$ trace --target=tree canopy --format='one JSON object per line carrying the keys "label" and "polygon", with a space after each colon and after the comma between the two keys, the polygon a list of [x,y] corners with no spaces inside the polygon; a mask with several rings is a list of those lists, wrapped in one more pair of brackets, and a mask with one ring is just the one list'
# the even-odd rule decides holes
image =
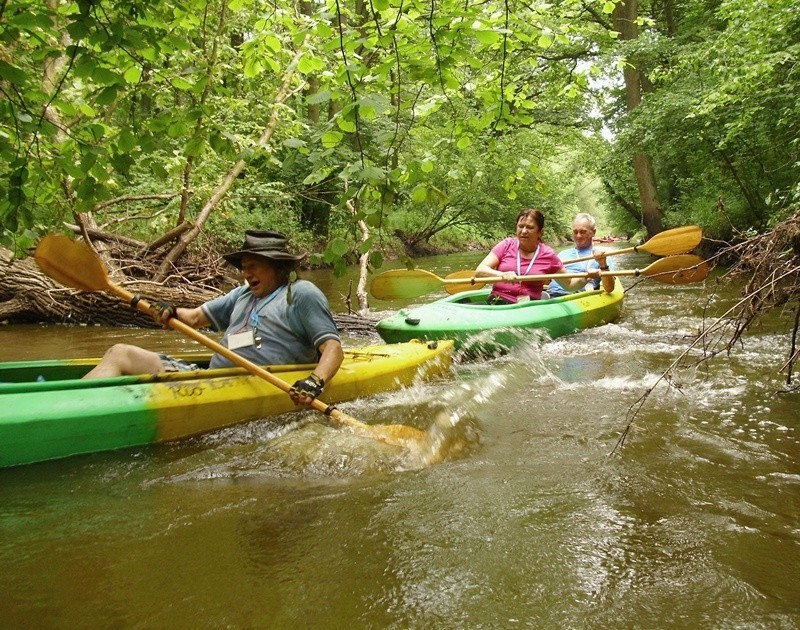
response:
{"label": "tree canopy", "polygon": [[[376,0],[372,2],[265,2],[261,0],[135,0],[123,3],[100,0],[7,0],[0,4],[0,239],[21,253],[42,234],[71,224],[82,230],[100,228],[149,243],[177,228],[171,256],[176,257],[199,235],[223,247],[233,244],[247,225],[282,229],[319,251],[324,261],[337,265],[368,249],[378,265],[381,251],[396,236],[410,247],[506,234],[521,206],[543,208],[553,236],[565,233],[576,210],[599,212],[607,230],[652,232],[664,227],[698,222],[715,238],[762,231],[791,215],[798,202],[800,16],[792,2],[580,0],[543,3]],[[579,194],[596,181],[601,183],[589,203]],[[370,227],[371,237],[362,243],[358,220]]]}

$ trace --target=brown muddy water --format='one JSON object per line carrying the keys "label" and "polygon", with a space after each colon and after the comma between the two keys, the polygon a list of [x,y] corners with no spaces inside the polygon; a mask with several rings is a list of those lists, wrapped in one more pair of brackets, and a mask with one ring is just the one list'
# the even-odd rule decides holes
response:
{"label": "brown muddy water", "polygon": [[[628,292],[621,321],[554,341],[544,341],[492,360],[456,362],[451,379],[342,405],[343,411],[367,423],[402,422],[424,427],[444,417],[465,443],[462,451],[436,466],[408,467],[389,460],[376,444],[327,425],[313,412],[246,424],[178,443],[85,456],[0,471],[0,623],[1,627],[459,628],[800,628],[800,419],[798,395],[780,395],[784,377],[776,372],[788,352],[788,316],[777,314],[730,355],[680,376],[672,389],[659,382],[640,412],[625,447],[611,455],[630,409],[683,349],[705,315],[725,310],[736,290],[708,302],[713,280],[701,284],[676,287],[644,281]],[[0,332],[2,360],[97,356],[114,341],[124,340],[174,352],[197,348],[169,331],[53,326],[2,326]],[[419,260],[419,266],[442,275],[473,266],[481,254]],[[338,311],[349,280],[312,273]],[[616,257],[618,268],[645,267],[651,260],[637,255]],[[394,310],[404,304],[373,303],[373,310]],[[375,340],[346,339],[351,347]]]}

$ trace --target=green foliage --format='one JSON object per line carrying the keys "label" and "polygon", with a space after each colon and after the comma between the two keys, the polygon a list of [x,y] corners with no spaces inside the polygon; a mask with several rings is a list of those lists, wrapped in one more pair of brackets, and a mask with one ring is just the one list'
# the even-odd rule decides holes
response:
{"label": "green foliage", "polygon": [[797,198],[796,192],[800,121],[800,103],[796,70],[800,53],[800,18],[790,2],[756,3],[733,0],[711,3],[699,0],[680,5],[675,35],[667,36],[666,25],[657,20],[649,25],[635,47],[627,50],[645,70],[654,86],[634,113],[622,115],[618,107],[610,114],[611,126],[617,133],[607,160],[599,167],[608,186],[624,199],[637,199],[628,162],[633,151],[642,151],[651,157],[655,166],[660,197],[667,224],[701,223],[709,235],[723,238],[752,226],[761,231]]}
{"label": "green foliage", "polygon": [[[568,0],[554,4],[465,3],[446,0],[434,4],[389,0],[367,3],[326,2],[304,6],[261,0],[52,2],[9,0],[0,11],[0,217],[3,241],[22,243],[90,211],[98,224],[146,240],[198,215],[238,159],[246,162],[243,172],[204,225],[204,236],[223,246],[237,245],[243,228],[254,226],[278,228],[337,268],[363,253],[356,221],[363,220],[373,232],[377,248],[397,233],[408,243],[453,242],[479,234],[487,239],[508,233],[520,207],[539,206],[547,216],[548,238],[566,235],[574,212],[585,210],[609,217],[609,230],[637,231],[638,190],[631,169],[631,154],[644,151],[653,161],[666,224],[704,221],[718,236],[745,226],[767,227],[783,206],[798,198],[798,18],[788,0],[754,5],[743,0],[692,0],[673,6],[676,22],[668,26],[658,5],[641,4],[640,38],[620,43],[610,24],[613,2]],[[633,61],[651,81],[640,108],[628,114],[619,85],[621,68]],[[596,176],[602,178],[609,212],[598,206],[598,194],[584,192]],[[277,107],[274,102],[285,80],[292,97]],[[613,143],[601,140],[601,127],[614,133]],[[272,133],[266,146],[258,141],[267,128]]]}
{"label": "green foliage", "polygon": [[[355,246],[354,217],[341,205],[351,190],[360,190],[362,217],[377,230],[394,211],[407,212],[403,198],[441,207],[460,180],[444,155],[438,157],[436,174],[419,143],[446,137],[450,156],[474,146],[471,156],[481,162],[494,134],[506,135],[588,111],[574,89],[587,84],[569,59],[544,64],[542,55],[579,54],[585,45],[569,25],[579,6],[508,10],[502,5],[441,4],[433,14],[427,6],[382,1],[371,15],[353,13],[352,7],[333,3],[299,19],[292,5],[267,4],[258,0],[219,3],[137,1],[120,6],[100,1],[70,6],[13,0],[2,15],[0,37],[14,54],[0,61],[5,99],[0,105],[3,199],[0,209],[5,234],[51,227],[79,212],[93,211],[100,222],[113,215],[121,231],[142,237],[167,230],[184,210],[175,199],[184,186],[191,190],[190,216],[209,198],[233,159],[247,160],[246,174],[210,221],[207,229],[222,236],[253,223],[269,222],[294,233],[306,229],[334,229]],[[272,114],[270,102],[286,70],[293,46],[303,45],[297,75],[314,80],[315,86],[283,112],[270,149],[257,149],[254,143]],[[472,206],[473,220],[480,225],[482,208],[525,197],[530,164],[513,168],[497,182],[500,201]],[[162,206],[119,201],[124,197],[156,195],[167,190],[176,196]],[[304,116],[305,107],[330,104],[330,118],[316,125]],[[318,210],[310,210],[307,199],[316,200]]]}

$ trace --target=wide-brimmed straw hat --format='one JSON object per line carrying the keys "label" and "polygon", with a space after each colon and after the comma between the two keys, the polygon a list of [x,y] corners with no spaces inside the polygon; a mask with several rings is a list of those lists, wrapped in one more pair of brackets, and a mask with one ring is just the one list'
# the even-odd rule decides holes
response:
{"label": "wide-brimmed straw hat", "polygon": [[287,240],[284,235],[273,231],[261,230],[247,230],[241,250],[223,255],[225,260],[241,270],[241,257],[246,254],[259,256],[276,261],[301,261],[305,255],[296,255],[289,252],[287,248]]}

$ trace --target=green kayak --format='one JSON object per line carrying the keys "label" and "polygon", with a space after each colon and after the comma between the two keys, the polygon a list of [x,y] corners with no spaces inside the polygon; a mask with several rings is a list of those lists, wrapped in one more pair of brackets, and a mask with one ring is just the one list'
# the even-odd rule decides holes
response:
{"label": "green kayak", "polygon": [[[252,420],[298,410],[284,391],[241,368],[204,369],[200,371],[82,380],[83,376],[99,359],[75,359],[0,363],[0,468],[64,457],[176,440]],[[449,372],[452,349],[450,342],[416,342],[406,344],[376,345],[346,351],[342,366],[325,390],[322,399],[331,404],[410,386],[422,380],[443,377]],[[288,384],[306,376],[315,364],[263,366]],[[186,355],[182,357],[205,368],[211,355]]]}
{"label": "green kayak", "polygon": [[505,305],[486,305],[489,289],[461,292],[416,308],[403,309],[377,323],[378,334],[386,341],[392,343],[404,342],[416,338],[432,340],[453,339],[456,346],[468,354],[481,355],[501,353],[543,334],[554,338],[614,321],[619,318],[622,308],[624,291],[618,279],[612,294],[601,290],[582,292],[558,298]]}

